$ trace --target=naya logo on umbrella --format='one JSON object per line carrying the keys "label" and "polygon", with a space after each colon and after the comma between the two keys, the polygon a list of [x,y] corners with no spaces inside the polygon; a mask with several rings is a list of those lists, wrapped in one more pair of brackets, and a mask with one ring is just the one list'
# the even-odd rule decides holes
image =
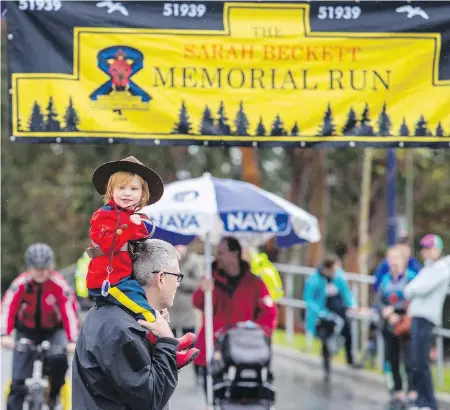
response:
{"label": "naya logo on umbrella", "polygon": [[174,214],[169,214],[151,215],[155,221],[156,225],[161,227],[161,228],[174,231],[187,230],[194,228],[199,228],[200,224],[195,215],[188,213],[178,213]]}
{"label": "naya logo on umbrella", "polygon": [[151,99],[150,95],[132,80],[132,77],[138,73],[143,67],[143,54],[138,50],[134,48],[126,46],[113,46],[102,50],[98,53],[97,60],[98,68],[111,78],[91,93],[90,98],[93,104],[97,108],[110,109],[117,111],[124,109],[133,110],[139,110],[148,109],[148,104]]}
{"label": "naya logo on umbrella", "polygon": [[238,211],[240,212],[227,213],[221,214],[221,218],[224,224],[226,231],[231,232],[243,231],[250,232],[259,232],[263,233],[268,232],[284,232],[288,226],[288,216],[281,214],[277,214],[262,212],[250,212]]}

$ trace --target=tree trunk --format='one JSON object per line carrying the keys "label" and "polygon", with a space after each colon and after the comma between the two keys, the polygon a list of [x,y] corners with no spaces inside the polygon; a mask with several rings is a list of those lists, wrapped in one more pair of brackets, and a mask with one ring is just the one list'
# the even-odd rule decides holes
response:
{"label": "tree trunk", "polygon": [[242,172],[241,176],[242,180],[253,184],[261,188],[261,175],[259,165],[259,157],[256,149],[248,147],[241,147],[242,161],[242,167],[241,165]]}
{"label": "tree trunk", "polygon": [[327,225],[328,209],[329,196],[328,189],[326,182],[326,149],[314,150],[313,158],[312,175],[313,180],[309,181],[312,184],[311,213],[317,217],[319,222],[319,227],[321,235],[321,241],[309,245],[308,253],[306,258],[308,266],[317,266],[324,256]]}

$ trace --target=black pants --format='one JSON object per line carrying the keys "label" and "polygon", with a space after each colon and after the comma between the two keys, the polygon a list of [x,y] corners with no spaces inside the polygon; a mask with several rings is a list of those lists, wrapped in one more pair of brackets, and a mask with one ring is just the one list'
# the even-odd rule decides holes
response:
{"label": "black pants", "polygon": [[[354,363],[352,351],[352,340],[349,320],[345,315],[341,318],[345,321],[341,334],[345,341],[345,346],[344,344],[346,355],[346,359],[348,364],[353,365]],[[330,373],[330,366],[331,356],[326,344],[326,340],[322,340],[322,350],[323,366],[326,373]]]}
{"label": "black pants", "polygon": [[[7,402],[7,410],[22,410],[27,391],[24,380],[32,376],[34,353],[26,352],[22,352],[14,351],[13,356],[12,380],[11,389]],[[44,367],[44,373],[50,376],[50,399],[56,398],[65,382],[65,376],[68,369],[67,355],[49,356]],[[68,343],[64,330],[60,329],[48,335],[44,338],[49,341],[53,346],[64,346]],[[16,331],[16,342],[23,337],[34,339],[24,332]],[[41,338],[34,341],[40,344],[44,339]]]}
{"label": "black pants", "polygon": [[411,380],[411,372],[409,356],[409,341],[404,338],[400,338],[396,336],[387,329],[383,333],[385,348],[385,354],[386,358],[390,364],[394,386],[394,390],[395,392],[403,390],[403,381],[400,369],[400,364],[403,363],[406,372],[408,385],[408,391],[413,391]]}
{"label": "black pants", "polygon": [[433,382],[430,367],[430,360],[429,356],[433,337],[432,333],[434,325],[426,319],[420,318],[412,318],[411,331],[410,356],[412,389],[418,393],[417,404],[418,407],[428,407],[434,410],[438,409],[434,393]]}

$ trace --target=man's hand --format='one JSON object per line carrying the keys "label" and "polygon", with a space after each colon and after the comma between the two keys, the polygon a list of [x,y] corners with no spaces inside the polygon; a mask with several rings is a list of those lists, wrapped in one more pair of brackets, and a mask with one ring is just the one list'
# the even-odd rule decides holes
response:
{"label": "man's hand", "polygon": [[15,342],[13,338],[14,337],[8,336],[10,335],[6,335],[1,337],[1,346],[6,349],[13,350],[15,346]]}
{"label": "man's hand", "polygon": [[388,321],[391,326],[395,326],[400,320],[400,316],[399,315],[394,313],[389,317]]}
{"label": "man's hand", "polygon": [[73,354],[75,351],[76,343],[72,342],[70,342],[69,344],[68,342],[66,349],[67,349],[67,353],[69,354]]}
{"label": "man's hand", "polygon": [[167,309],[162,309],[160,312],[163,318],[170,324],[170,315],[168,309],[166,308]]}
{"label": "man's hand", "polygon": [[214,283],[213,279],[209,279],[205,277],[204,277],[200,280],[199,284],[200,288],[205,292],[208,291],[213,291],[214,287]]}
{"label": "man's hand", "polygon": [[151,323],[144,320],[138,320],[138,323],[145,328],[151,331],[155,336],[160,337],[165,337],[174,338],[173,333],[166,319],[164,319],[160,312],[156,311],[156,321]]}
{"label": "man's hand", "polygon": [[386,306],[382,311],[382,316],[385,320],[387,318],[394,313],[394,308],[391,306]]}
{"label": "man's hand", "polygon": [[131,222],[136,225],[140,225],[142,222],[141,218],[138,214],[134,214],[130,216],[130,222]]}

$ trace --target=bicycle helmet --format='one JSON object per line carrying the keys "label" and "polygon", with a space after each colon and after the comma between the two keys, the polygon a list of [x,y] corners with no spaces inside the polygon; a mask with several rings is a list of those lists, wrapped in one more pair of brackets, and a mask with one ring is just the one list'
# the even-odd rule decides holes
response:
{"label": "bicycle helmet", "polygon": [[51,247],[44,243],[36,243],[29,246],[25,253],[25,262],[27,266],[37,269],[44,269],[49,268],[53,265],[54,261],[54,253]]}

